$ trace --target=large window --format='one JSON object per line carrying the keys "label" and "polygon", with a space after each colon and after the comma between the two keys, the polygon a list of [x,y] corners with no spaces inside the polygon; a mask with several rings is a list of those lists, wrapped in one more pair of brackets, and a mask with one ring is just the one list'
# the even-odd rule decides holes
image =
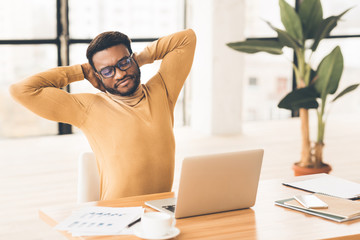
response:
{"label": "large window", "polygon": [[[46,1],[40,0],[29,1],[20,0],[13,2],[4,2],[0,10],[0,71],[1,75],[0,82],[0,137],[31,136],[38,135],[71,133],[73,129],[66,124],[52,122],[41,118],[15,103],[11,98],[8,92],[9,85],[30,75],[56,66],[82,63],[87,61],[85,54],[87,46],[91,39],[101,32],[112,30],[124,32],[132,39],[134,51],[140,51],[150,42],[164,35],[180,30],[184,28],[184,0],[131,0],[50,0]],[[81,81],[70,85],[66,90],[73,93],[86,92],[98,92],[86,81]],[[156,63],[142,68],[142,78],[143,84],[154,74],[160,63]],[[175,116],[177,125],[182,125],[183,114],[181,106],[183,99],[181,93]]]}
{"label": "large window", "polygon": [[0,79],[0,138],[5,137],[16,137],[37,135],[54,134],[58,133],[58,127],[57,123],[42,119],[14,102],[8,91],[9,85],[35,73],[58,65],[57,48],[57,24],[56,17],[57,5],[55,0],[44,1],[40,0],[31,1],[24,0],[3,2],[0,11]]}
{"label": "large window", "polygon": [[[279,56],[262,53],[251,55],[246,55],[245,60],[246,64],[245,68],[244,89],[244,120],[265,120],[286,118],[291,117],[291,112],[277,107],[278,102],[294,87],[293,82],[293,77],[291,62],[293,58],[293,52],[287,48],[284,56]],[[334,30],[331,36],[326,40],[321,43],[317,52],[318,59],[313,58],[315,64],[326,55],[337,45],[341,47],[344,58],[344,70],[339,90],[353,83],[359,82],[360,70],[360,61],[358,60],[360,52],[360,10],[359,6],[357,6],[345,15]],[[279,28],[283,28],[281,23],[279,10],[278,1],[256,0],[247,0],[246,31],[246,37],[259,39],[277,37],[276,33],[271,29],[264,20],[268,21]],[[357,91],[346,96],[337,103],[334,104],[331,115],[360,113],[360,93]],[[355,0],[321,0],[324,11],[323,16],[337,15],[349,8],[360,4]],[[300,4],[300,0],[288,0],[287,2],[293,6]]]}
{"label": "large window", "polygon": [[19,39],[17,40],[51,39],[55,39],[57,35],[56,2],[55,0],[34,0],[30,1],[26,0],[19,0],[15,1],[2,1],[0,11],[0,40],[12,40]]}

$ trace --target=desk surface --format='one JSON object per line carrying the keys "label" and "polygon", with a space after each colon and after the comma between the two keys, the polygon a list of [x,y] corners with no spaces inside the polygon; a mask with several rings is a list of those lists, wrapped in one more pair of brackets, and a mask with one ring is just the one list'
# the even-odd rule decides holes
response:
{"label": "desk surface", "polygon": [[[176,239],[184,239],[188,240],[195,239],[302,239],[360,239],[360,219],[342,223],[335,222],[318,217],[274,205],[274,201],[291,197],[296,194],[303,193],[303,191],[288,187],[282,185],[280,180],[266,180],[259,183],[257,199],[255,206],[248,209],[226,212],[182,219],[178,219],[176,226],[180,229],[181,233]],[[87,205],[107,206],[116,207],[141,206],[145,207],[147,212],[152,210],[144,205],[145,201],[149,200],[173,197],[174,193],[162,193],[158,194],[140,196],[108,201],[103,201],[88,203],[81,205],[73,205],[44,208],[39,211],[40,218],[51,226],[55,225],[70,215],[72,210]],[[122,236],[90,237],[72,238],[69,234],[62,232],[68,239],[88,239],[97,240],[104,239],[108,240],[117,239],[140,239],[134,236]]]}

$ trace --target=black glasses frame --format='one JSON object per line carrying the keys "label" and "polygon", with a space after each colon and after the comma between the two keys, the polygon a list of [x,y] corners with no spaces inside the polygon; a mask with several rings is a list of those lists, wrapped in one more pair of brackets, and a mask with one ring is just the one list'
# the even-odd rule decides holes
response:
{"label": "black glasses frame", "polygon": [[[114,77],[116,72],[116,68],[120,69],[121,71],[125,71],[131,67],[132,66],[133,54],[131,54],[131,55],[125,58],[120,59],[115,65],[111,66],[107,66],[103,68],[99,71],[97,71],[99,75],[103,76],[102,77],[107,79],[110,78]],[[112,73],[111,76],[104,76],[104,74],[102,72],[106,69],[107,69],[110,68],[112,69]],[[121,64],[121,62],[125,61],[126,59],[126,64]]]}

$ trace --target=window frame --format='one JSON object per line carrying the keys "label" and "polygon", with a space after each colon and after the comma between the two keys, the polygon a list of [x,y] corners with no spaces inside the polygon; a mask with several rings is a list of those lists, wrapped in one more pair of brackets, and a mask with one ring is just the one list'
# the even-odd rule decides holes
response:
{"label": "window frame", "polygon": [[[68,6],[69,0],[56,0],[56,37],[52,39],[53,38],[39,39],[16,39],[0,40],[0,45],[41,45],[45,44],[49,45],[56,45],[57,51],[57,66],[65,66],[69,65],[70,59],[70,45],[75,44],[89,44],[92,39],[74,39],[69,36],[69,8]],[[71,134],[73,133],[72,126],[69,124],[58,122],[58,135]],[[131,41],[134,42],[151,42],[156,40],[159,38],[132,38]],[[184,29],[186,25],[186,0],[184,0]],[[68,92],[72,92],[69,84],[64,90]],[[186,101],[184,97],[184,106]],[[184,113],[184,120],[185,118],[185,111]]]}

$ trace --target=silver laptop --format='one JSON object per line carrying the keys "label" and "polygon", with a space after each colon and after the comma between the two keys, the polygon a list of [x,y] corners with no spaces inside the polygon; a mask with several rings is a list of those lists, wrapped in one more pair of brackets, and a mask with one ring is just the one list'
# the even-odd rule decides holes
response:
{"label": "silver laptop", "polygon": [[184,159],[182,165],[180,180],[177,198],[163,199],[144,202],[146,205],[160,211],[166,212],[178,218],[207,214],[226,211],[252,207],[255,203],[260,173],[264,151],[261,149],[227,153],[202,156],[190,157]]}

